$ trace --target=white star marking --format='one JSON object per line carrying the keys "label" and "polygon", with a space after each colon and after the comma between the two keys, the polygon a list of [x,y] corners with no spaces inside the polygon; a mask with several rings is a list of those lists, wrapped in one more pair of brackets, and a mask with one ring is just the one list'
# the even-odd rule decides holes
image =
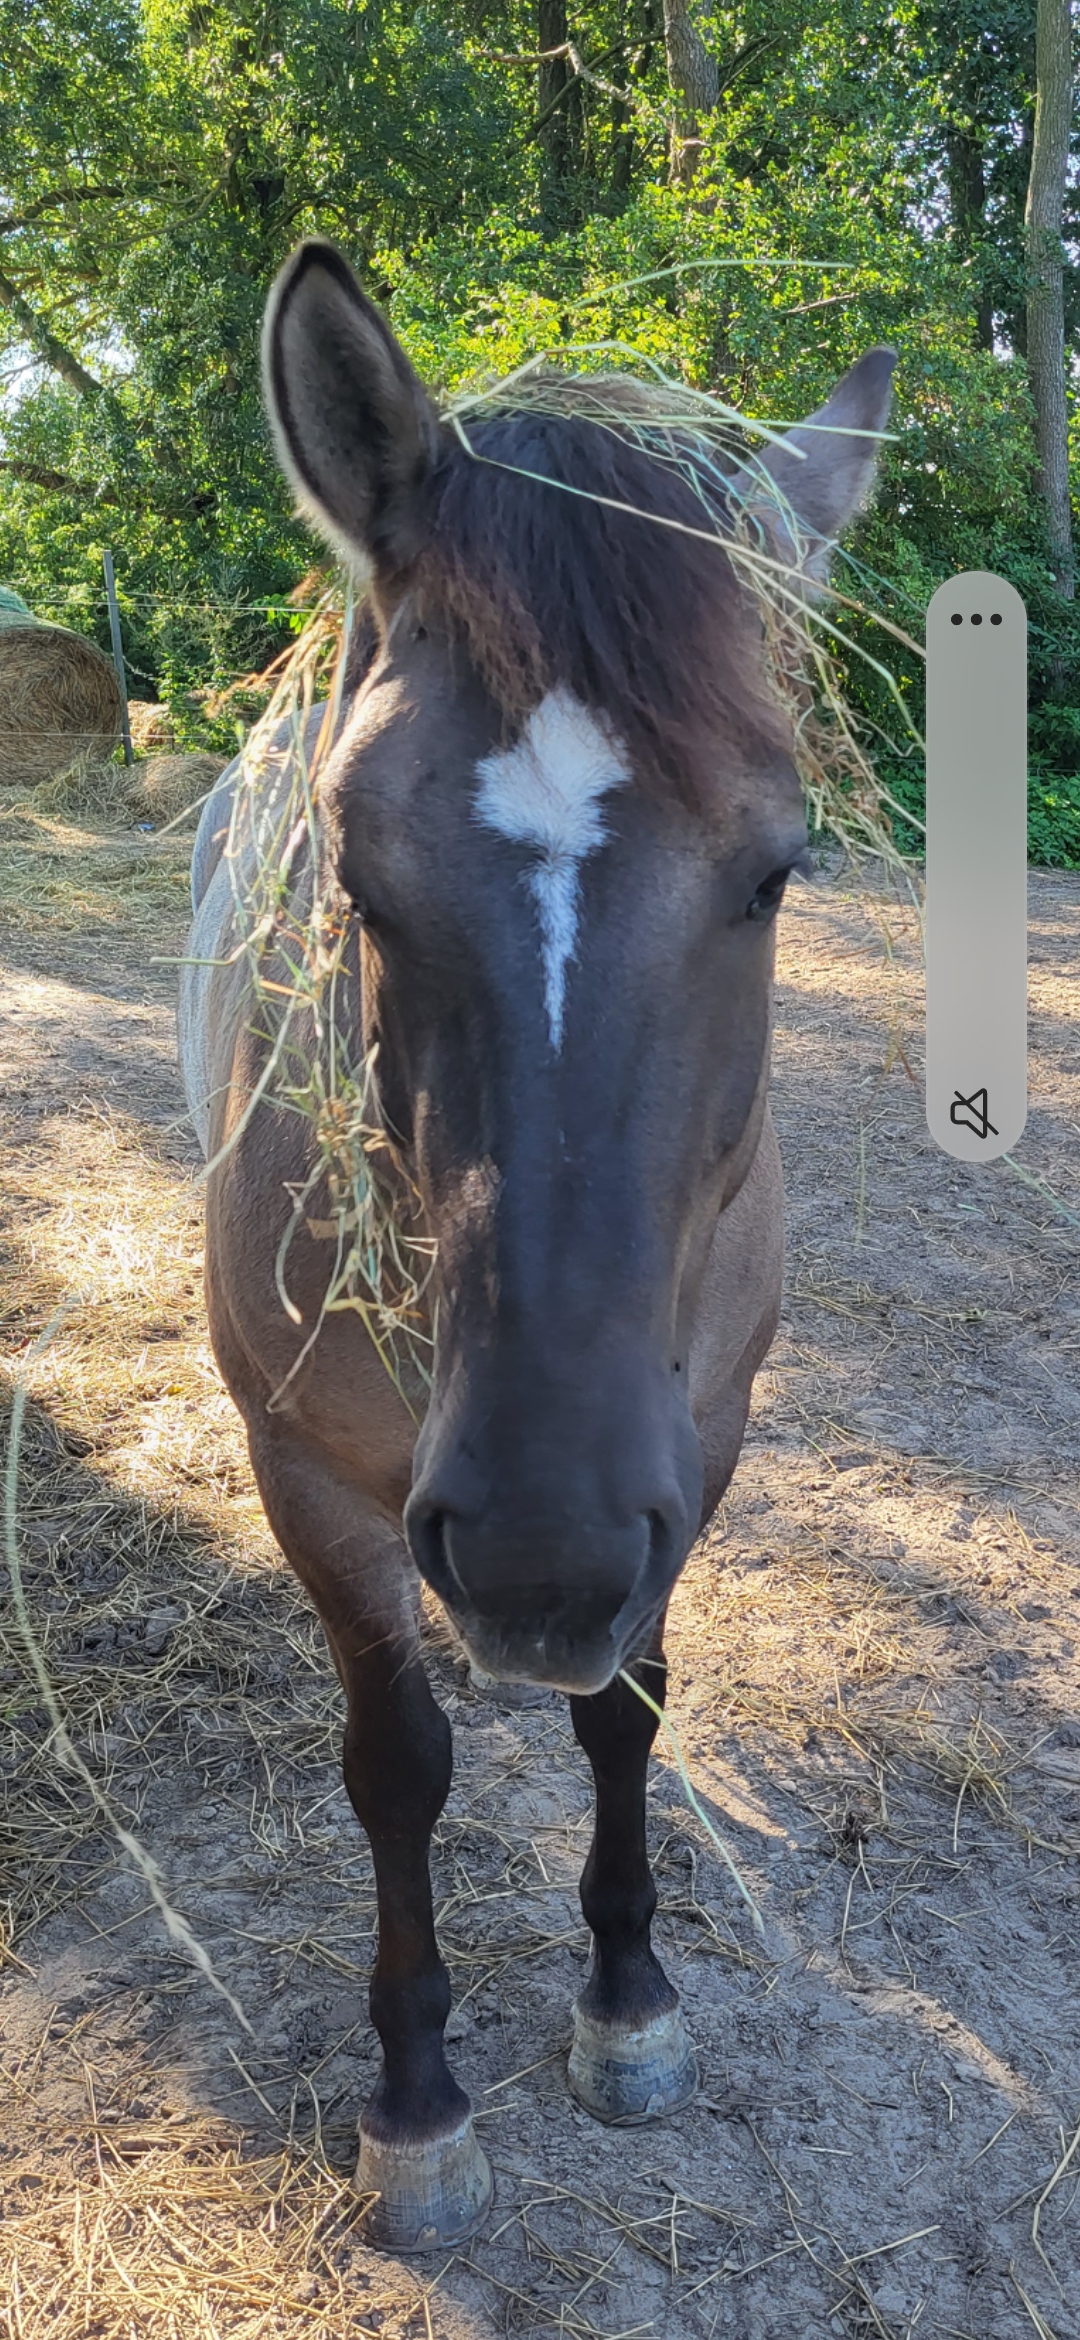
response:
{"label": "white star marking", "polygon": [[548,693],[512,749],[485,757],[476,768],[479,784],[474,806],[477,819],[509,840],[537,848],[538,860],[528,879],[540,926],[545,1001],[552,1047],[557,1054],[562,1044],[567,967],[574,955],[578,928],[580,863],[604,842],[607,832],[599,801],[609,791],[628,782],[632,775],[617,743],[579,701],[561,687]]}

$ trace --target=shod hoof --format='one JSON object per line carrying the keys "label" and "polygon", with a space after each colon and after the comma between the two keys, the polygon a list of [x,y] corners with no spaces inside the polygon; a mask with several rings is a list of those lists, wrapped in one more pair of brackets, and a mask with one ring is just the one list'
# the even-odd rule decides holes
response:
{"label": "shod hoof", "polygon": [[579,2005],[574,2008],[574,2035],[568,2063],[568,2083],[571,2094],[585,2110],[602,2122],[630,2125],[662,2118],[689,2104],[697,2089],[699,2076],[695,2055],[679,2007],[668,2010],[641,2027],[603,2023],[584,2013]]}
{"label": "shod hoof", "polygon": [[492,2200],[492,2173],[474,2132],[470,2115],[453,2130],[432,2140],[391,2145],[367,2136],[361,2120],[359,2157],[353,2186],[360,2195],[374,2197],[361,2214],[358,2231],[370,2248],[400,2254],[440,2249],[462,2242],[481,2226]]}

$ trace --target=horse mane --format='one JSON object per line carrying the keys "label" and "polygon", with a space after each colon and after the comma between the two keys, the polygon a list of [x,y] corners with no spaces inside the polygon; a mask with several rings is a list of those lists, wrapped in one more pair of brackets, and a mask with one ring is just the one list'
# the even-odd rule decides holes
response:
{"label": "horse mane", "polygon": [[563,685],[617,732],[643,780],[700,807],[715,799],[720,763],[790,752],[790,728],[764,677],[760,617],[723,543],[732,519],[714,444],[680,414],[677,392],[616,375],[569,377],[552,373],[465,425],[467,445],[449,423],[431,487],[429,536],[416,581],[419,602],[459,637],[509,729],[516,730],[550,689]]}

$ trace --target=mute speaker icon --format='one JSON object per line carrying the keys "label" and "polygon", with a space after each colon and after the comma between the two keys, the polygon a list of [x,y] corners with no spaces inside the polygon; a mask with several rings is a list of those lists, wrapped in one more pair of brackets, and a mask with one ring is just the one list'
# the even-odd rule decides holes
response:
{"label": "mute speaker icon", "polygon": [[998,1131],[989,1120],[987,1088],[982,1087],[966,1098],[956,1089],[950,1109],[950,1120],[953,1125],[969,1129],[982,1141],[989,1135],[998,1136]]}

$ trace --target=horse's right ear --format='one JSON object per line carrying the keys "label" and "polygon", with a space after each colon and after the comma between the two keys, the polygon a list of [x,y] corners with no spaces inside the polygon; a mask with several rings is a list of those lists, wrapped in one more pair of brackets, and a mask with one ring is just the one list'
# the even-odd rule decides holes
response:
{"label": "horse's right ear", "polygon": [[426,489],[440,429],[435,409],[399,345],[340,253],[326,241],[310,240],[300,245],[279,273],[268,300],[263,335],[264,392],[279,458],[302,508],[354,568],[360,566],[389,580],[406,570],[422,548]]}

